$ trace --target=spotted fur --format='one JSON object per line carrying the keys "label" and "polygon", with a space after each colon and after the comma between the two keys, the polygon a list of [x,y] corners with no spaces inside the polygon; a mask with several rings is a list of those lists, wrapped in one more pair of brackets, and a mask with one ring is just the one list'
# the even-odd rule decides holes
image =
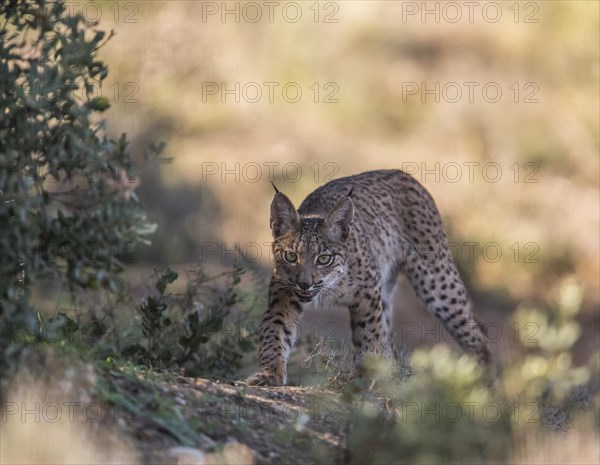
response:
{"label": "spotted fur", "polygon": [[272,202],[270,223],[274,239],[273,246],[275,265],[269,289],[268,308],[262,320],[259,346],[260,370],[248,379],[249,384],[283,385],[287,380],[286,363],[296,338],[299,319],[307,305],[343,305],[349,309],[355,362],[359,364],[366,353],[382,353],[390,347],[390,331],[392,312],[392,297],[399,273],[404,273],[427,309],[441,321],[463,349],[475,354],[482,365],[491,373],[492,362],[483,329],[473,316],[469,297],[449,251],[447,239],[434,201],[422,185],[406,173],[396,170],[379,170],[334,180],[320,187],[308,196],[297,211],[287,196],[277,191]]}

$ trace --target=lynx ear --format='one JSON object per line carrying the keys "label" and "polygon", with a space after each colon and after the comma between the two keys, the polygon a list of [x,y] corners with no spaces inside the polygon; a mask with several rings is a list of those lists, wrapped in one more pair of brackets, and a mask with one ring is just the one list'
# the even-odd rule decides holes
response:
{"label": "lynx ear", "polygon": [[325,220],[324,225],[325,232],[334,240],[346,240],[349,235],[354,215],[354,207],[352,199],[348,196],[346,196],[339,200],[332,210],[330,211]]}
{"label": "lynx ear", "polygon": [[298,229],[300,225],[299,216],[294,206],[287,196],[280,192],[277,192],[271,204],[270,215],[270,226],[272,230],[273,237],[276,238],[281,236],[292,230]]}

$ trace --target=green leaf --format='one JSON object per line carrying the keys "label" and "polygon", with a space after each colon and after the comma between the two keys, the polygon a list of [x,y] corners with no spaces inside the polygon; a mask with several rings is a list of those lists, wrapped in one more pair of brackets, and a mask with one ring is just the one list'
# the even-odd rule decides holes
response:
{"label": "green leaf", "polygon": [[173,283],[178,277],[178,273],[173,271],[168,267],[165,272],[161,275],[156,284],[156,288],[162,295],[165,292],[167,285]]}
{"label": "green leaf", "polygon": [[100,96],[90,100],[87,104],[87,106],[93,110],[102,112],[106,110],[110,107],[110,102],[108,98],[104,96]]}

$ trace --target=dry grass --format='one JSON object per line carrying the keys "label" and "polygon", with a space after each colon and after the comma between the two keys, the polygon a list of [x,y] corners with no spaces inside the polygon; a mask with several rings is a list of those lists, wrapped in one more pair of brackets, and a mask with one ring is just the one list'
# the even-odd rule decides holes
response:
{"label": "dry grass", "polygon": [[[93,402],[87,385],[80,380],[55,380],[53,385],[44,384],[27,376],[23,376],[14,381],[12,387],[2,404],[2,433],[0,437],[0,463],[7,464],[128,464],[139,463],[140,459],[135,447],[111,428],[104,425],[100,428],[95,420],[102,411],[106,412],[106,407]],[[66,384],[71,384],[69,389],[64,390]]]}

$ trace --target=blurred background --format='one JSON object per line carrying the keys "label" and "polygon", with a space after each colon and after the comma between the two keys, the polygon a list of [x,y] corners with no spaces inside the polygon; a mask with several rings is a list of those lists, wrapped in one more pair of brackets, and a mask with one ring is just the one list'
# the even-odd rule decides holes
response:
{"label": "blurred background", "polygon": [[[584,362],[599,343],[599,170],[599,5],[594,2],[392,2],[386,1],[290,2],[104,2],[79,5],[90,20],[100,19],[100,28],[116,32],[100,55],[111,71],[100,92],[111,99],[112,109],[105,114],[113,137],[126,131],[140,167],[138,194],[159,226],[151,247],[145,248],[127,275],[142,284],[153,267],[170,266],[179,270],[199,261],[210,268],[229,267],[235,262],[252,268],[267,283],[270,272],[269,206],[273,194],[270,179],[298,205],[307,194],[330,179],[379,168],[403,168],[421,181],[434,197],[447,228],[454,255],[473,296],[480,319],[501,332],[492,338],[497,355],[509,349],[512,333],[507,318],[520,304],[548,301],[559,281],[572,278],[583,287],[582,337],[574,354]],[[436,343],[440,329],[404,284],[398,292],[397,337],[411,346]],[[346,336],[345,314],[336,309],[306,317],[305,327],[326,337],[328,320],[336,322],[335,335]],[[143,147],[156,140],[165,140],[172,163],[143,163]]]}

